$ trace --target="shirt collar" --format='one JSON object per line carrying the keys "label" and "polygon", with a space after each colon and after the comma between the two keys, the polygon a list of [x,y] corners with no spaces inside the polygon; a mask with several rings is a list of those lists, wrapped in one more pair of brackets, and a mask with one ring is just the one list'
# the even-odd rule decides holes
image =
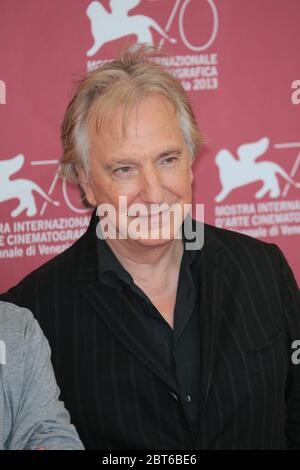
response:
{"label": "shirt collar", "polygon": [[[105,239],[97,238],[97,253],[99,280],[110,287],[122,289],[121,281],[123,281],[130,285],[134,282],[132,277],[129,272],[125,269],[115,255]],[[199,262],[201,250],[186,249],[186,238],[184,228],[185,220],[181,227],[182,239],[184,246],[184,251],[181,263],[184,269],[188,270],[194,260]],[[196,221],[192,220],[193,228]]]}

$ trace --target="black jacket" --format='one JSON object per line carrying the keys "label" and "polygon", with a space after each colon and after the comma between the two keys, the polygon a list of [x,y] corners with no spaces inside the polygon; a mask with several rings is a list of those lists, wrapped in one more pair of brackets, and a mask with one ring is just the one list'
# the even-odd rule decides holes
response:
{"label": "black jacket", "polygon": [[205,239],[200,267],[201,304],[199,314],[201,318],[201,422],[198,435],[195,441],[189,430],[177,386],[164,363],[150,333],[145,328],[136,312],[135,305],[123,295],[122,291],[104,286],[98,279],[95,226],[96,220],[93,216],[88,230],[73,246],[32,273],[0,298],[31,309],[51,344],[54,369],[63,399],[84,444],[87,449],[267,449],[300,448],[300,367],[292,363],[292,342],[300,338],[300,307],[299,292],[293,275],[281,252],[277,247],[237,233],[205,225]]}

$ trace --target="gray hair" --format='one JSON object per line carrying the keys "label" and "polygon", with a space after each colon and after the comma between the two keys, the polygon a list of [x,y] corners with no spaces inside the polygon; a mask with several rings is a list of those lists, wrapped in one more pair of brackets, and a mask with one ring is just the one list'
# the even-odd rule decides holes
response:
{"label": "gray hair", "polygon": [[162,66],[155,62],[155,57],[161,52],[150,46],[142,44],[127,47],[117,59],[104,63],[90,73],[79,82],[75,93],[67,108],[61,128],[61,137],[63,149],[63,155],[60,161],[60,174],[73,182],[80,184],[78,169],[82,168],[88,175],[89,167],[89,148],[88,123],[94,115],[97,133],[107,119],[112,119],[118,107],[123,106],[123,132],[126,133],[126,117],[130,108],[149,95],[159,94],[167,98],[174,106],[183,135],[189,150],[190,157],[194,159],[202,143],[202,140],[189,99],[179,80],[169,73]]}

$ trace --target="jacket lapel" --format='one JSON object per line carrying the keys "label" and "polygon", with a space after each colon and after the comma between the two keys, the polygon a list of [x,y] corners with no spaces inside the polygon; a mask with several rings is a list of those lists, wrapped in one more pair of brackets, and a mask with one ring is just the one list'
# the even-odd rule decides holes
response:
{"label": "jacket lapel", "polygon": [[134,303],[131,303],[124,295],[123,291],[106,288],[106,291],[104,295],[100,281],[96,282],[90,283],[84,288],[84,294],[92,307],[106,324],[111,331],[128,350],[135,356],[137,360],[143,362],[147,367],[170,387],[170,389],[176,392],[177,386],[175,381],[172,376],[171,371],[169,371],[160,350],[158,349],[150,331],[148,331],[138,313]]}

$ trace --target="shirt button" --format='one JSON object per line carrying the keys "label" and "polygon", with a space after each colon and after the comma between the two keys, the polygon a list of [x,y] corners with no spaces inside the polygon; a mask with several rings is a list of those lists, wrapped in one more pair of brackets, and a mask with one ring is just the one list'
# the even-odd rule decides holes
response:
{"label": "shirt button", "polygon": [[190,395],[186,395],[185,398],[186,402],[189,403],[192,401],[192,400]]}
{"label": "shirt button", "polygon": [[169,395],[177,402],[179,401],[179,397],[178,396],[175,392],[171,391],[170,393],[169,391]]}

